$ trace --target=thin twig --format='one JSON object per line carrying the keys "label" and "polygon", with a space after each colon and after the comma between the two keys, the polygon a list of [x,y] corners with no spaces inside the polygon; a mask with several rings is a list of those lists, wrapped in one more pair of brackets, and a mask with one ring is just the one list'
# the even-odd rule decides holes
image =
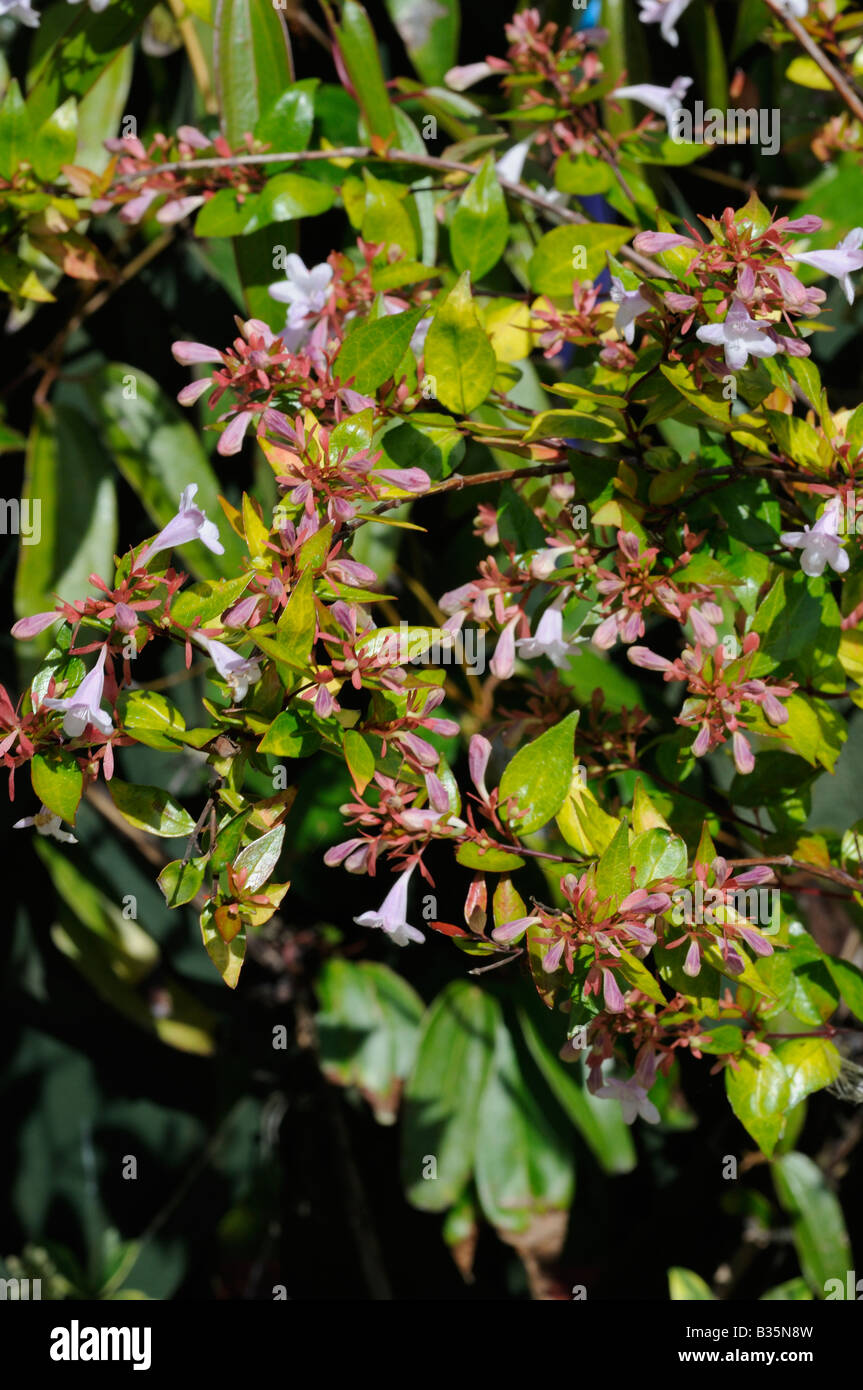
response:
{"label": "thin twig", "polygon": [[[427,154],[397,150],[377,151],[368,146],[344,146],[331,149],[265,153],[175,161],[159,165],[148,171],[148,178],[162,173],[189,172],[198,170],[299,162],[331,161],[346,159],[402,164],[452,173],[460,173],[473,177],[477,172],[476,166]],[[498,178],[503,190],[567,224],[584,225],[590,222],[583,214],[560,206],[538,192],[519,182]],[[620,254],[652,277],[671,278],[670,273],[658,264],[629,247],[623,247]],[[133,182],[141,176],[140,172],[119,176],[115,183]]]}
{"label": "thin twig", "polygon": [[863,100],[839,70],[834,66],[797,18],[792,15],[778,0],[765,0],[768,7],[773,13],[792,34],[800,45],[819,68],[857,119],[863,122]]}

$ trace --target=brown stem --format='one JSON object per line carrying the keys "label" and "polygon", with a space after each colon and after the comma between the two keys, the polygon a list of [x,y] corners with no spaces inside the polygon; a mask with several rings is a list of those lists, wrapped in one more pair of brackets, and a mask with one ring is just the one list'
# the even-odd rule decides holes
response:
{"label": "brown stem", "polygon": [[[415,153],[399,150],[377,151],[367,146],[344,146],[332,149],[283,152],[183,160],[161,164],[150,170],[148,176],[166,173],[295,162],[331,161],[341,159],[358,159],[388,163],[398,163],[452,173],[462,173],[472,177],[478,172],[475,166],[464,162],[444,159],[424,153]],[[521,183],[499,178],[500,186],[508,193],[567,223],[582,225],[590,221],[583,214],[558,206],[540,193]],[[661,278],[671,278],[670,273],[658,264],[629,247],[623,247],[620,254],[651,276]],[[116,184],[131,182],[142,176],[139,172],[118,177]]]}
{"label": "brown stem", "polygon": [[768,7],[790,32],[836,90],[850,110],[858,120],[863,121],[863,101],[860,96],[843,75],[831,62],[800,22],[781,5],[780,0],[765,0]]}

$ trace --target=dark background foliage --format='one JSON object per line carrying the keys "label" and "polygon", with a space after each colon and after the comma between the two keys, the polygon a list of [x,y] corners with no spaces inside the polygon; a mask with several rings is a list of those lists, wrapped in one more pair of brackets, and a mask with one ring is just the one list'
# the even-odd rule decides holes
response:
{"label": "dark background foliage", "polygon": [[[80,1289],[97,1292],[110,1268],[117,1240],[142,1242],[127,1284],[157,1299],[270,1298],[277,1284],[293,1299],[527,1299],[527,1279],[515,1253],[486,1228],[480,1238],[472,1284],[463,1281],[441,1238],[441,1218],[415,1212],[401,1195],[397,1127],[378,1126],[364,1100],[325,1083],[297,1025],[314,1007],[315,975],[338,927],[350,958],[393,960],[426,1001],[470,964],[437,938],[423,951],[399,953],[351,924],[353,916],[379,900],[379,887],[323,868],[322,851],[339,837],[346,778],[314,762],[288,825],[290,891],[277,934],[248,961],[237,993],[225,989],[203,952],[192,911],[168,912],[137,845],[110,832],[90,804],[82,805],[74,864],[114,902],[135,894],[140,922],[160,943],[163,962],[216,1017],[217,1049],[206,1059],[175,1051],[119,1014],[54,946],[49,929],[67,914],[30,836],[8,830],[14,818],[31,812],[32,793],[22,775],[14,807],[3,814],[7,911],[0,941],[5,1070],[0,1133],[0,1255],[44,1247]],[[799,1272],[793,1246],[780,1236],[764,1248],[740,1244],[746,1225],[775,1199],[766,1166],[752,1168],[745,1185],[722,1181],[722,1157],[740,1152],[742,1133],[707,1065],[686,1063],[681,1083],[697,1119],[670,1131],[638,1126],[636,1171],[611,1179],[582,1153],[568,1239],[557,1273],[561,1289],[584,1282],[596,1299],[667,1298],[666,1267],[687,1265],[709,1279],[722,1262],[732,1262],[740,1298],[753,1297]],[[179,336],[220,344],[228,339],[234,306],[191,239],[183,235],[71,338],[55,400],[79,407],[77,378],[102,360],[132,363],[174,394],[188,379],[168,351]],[[482,549],[470,533],[476,496],[428,512],[429,536],[411,543],[410,568],[432,593],[468,578]],[[195,116],[191,79],[182,51],[164,58],[138,58],[128,108],[147,129],[170,130]],[[863,1156],[839,1149],[850,1112],[824,1093],[811,1101],[799,1146],[811,1154],[829,1146],[852,1239],[860,1224]],[[10,425],[27,429],[35,375],[17,375],[67,321],[79,291],[66,280],[55,305],[46,306],[7,344],[6,393]],[[802,187],[818,172],[804,137],[824,98],[794,87],[785,150],[761,175],[764,202],[775,188]],[[830,364],[836,406],[859,399],[859,360],[841,346],[860,325],[836,302],[844,327],[816,349]],[[465,5],[461,62],[503,51],[504,4]],[[691,171],[674,171],[680,212],[721,211],[728,191]],[[310,265],[342,242],[342,215],[333,212],[302,229],[299,249]],[[167,757],[141,748],[125,760],[126,774],[162,786],[174,774]],[[123,547],[147,535],[147,523],[130,488],[119,482],[119,532]],[[294,36],[297,75],[334,80],[328,56],[309,38]],[[369,6],[389,69],[406,72],[407,60],[382,5]],[[778,106],[787,97],[764,50],[746,76]],[[234,500],[256,480],[247,456],[219,465],[226,492]],[[448,868],[438,883],[443,917],[458,911],[469,874]],[[677,74],[678,54],[651,39],[651,81],[667,81]],[[0,583],[10,612],[16,546],[8,536],[0,549]],[[21,688],[10,637],[3,636],[0,649],[9,691]],[[709,167],[740,179],[753,171],[731,150]],[[180,790],[190,808],[202,802],[201,770],[191,767]],[[483,984],[505,1000],[516,982],[511,967]],[[19,458],[6,462],[7,493],[20,489]],[[273,1027],[287,1026],[287,1050],[272,1048]],[[719,11],[730,43],[735,5]],[[121,1176],[128,1155],[137,1157],[137,1180]],[[146,983],[149,1002],[158,1008],[159,976]],[[21,32],[9,48],[12,65],[28,34]],[[568,17],[569,8],[546,6],[549,17]],[[670,184],[660,170],[661,197],[668,201]]]}

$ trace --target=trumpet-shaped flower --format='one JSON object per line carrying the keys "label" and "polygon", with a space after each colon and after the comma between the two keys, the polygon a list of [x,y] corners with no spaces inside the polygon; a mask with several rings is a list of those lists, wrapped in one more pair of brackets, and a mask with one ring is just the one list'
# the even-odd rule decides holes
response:
{"label": "trumpet-shaped flower", "polygon": [[38,27],[40,23],[40,14],[32,8],[32,0],[0,0],[0,16],[8,15],[10,18],[18,20],[27,27]]}
{"label": "trumpet-shaped flower", "polygon": [[668,88],[652,84],[639,84],[617,88],[612,95],[616,99],[629,99],[641,103],[665,118],[670,131],[672,122],[692,82],[691,78],[682,76],[675,79]]}
{"label": "trumpet-shaped flower", "polygon": [[640,8],[639,18],[641,22],[646,24],[659,23],[662,36],[671,46],[678,47],[679,39],[675,27],[678,20],[690,4],[690,0],[639,0]]}
{"label": "trumpet-shaped flower", "polygon": [[851,278],[851,272],[863,268],[863,228],[855,227],[832,249],[793,254],[794,259],[829,274],[838,280],[849,303],[853,305],[855,294]]}
{"label": "trumpet-shaped flower", "polygon": [[208,520],[204,511],[195,505],[193,500],[197,490],[197,484],[190,484],[183,491],[178,512],[140,553],[138,563],[145,563],[161,551],[169,550],[196,540],[201,540],[210,551],[217,554],[224,554],[224,548],[220,541],[218,528],[214,522]]}
{"label": "trumpet-shaped flower", "polygon": [[309,269],[299,255],[292,253],[285,258],[286,279],[269,286],[269,293],[272,298],[288,305],[287,322],[281,336],[289,351],[294,351],[306,341],[312,329],[313,322],[324,310],[334,269],[325,261]]}
{"label": "trumpet-shaped flower", "polygon": [[378,910],[366,911],[353,919],[358,925],[383,930],[397,946],[405,946],[412,941],[421,942],[425,940],[424,934],[407,922],[407,898],[408,886],[414,865],[401,874],[392,887]]}
{"label": "trumpet-shaped flower", "polygon": [[750,355],[759,358],[773,357],[780,350],[780,346],[768,333],[769,325],[751,318],[744,304],[739,299],[734,299],[723,323],[704,325],[697,330],[696,337],[701,341],[713,345],[723,345],[726,366],[732,371],[737,371],[746,366]]}
{"label": "trumpet-shaped flower", "polygon": [[655,1105],[650,1101],[647,1091],[634,1076],[626,1080],[614,1078],[607,1080],[595,1093],[599,1098],[616,1099],[621,1102],[622,1114],[625,1123],[632,1124],[639,1115],[649,1123],[657,1124],[661,1117]]}
{"label": "trumpet-shaped flower", "polygon": [[220,677],[228,684],[237,703],[241,702],[248,692],[249,687],[261,678],[260,658],[256,657],[244,658],[225,643],[197,634],[193,634],[195,642],[207,652]]}
{"label": "trumpet-shaped flower", "polygon": [[630,291],[626,290],[621,280],[617,277],[611,276],[611,299],[618,307],[614,325],[622,334],[626,342],[631,345],[634,339],[636,318],[651,307],[649,301],[645,298],[640,289]]}
{"label": "trumpet-shaped flower", "polygon": [[103,644],[95,665],[70,696],[59,698],[44,698],[41,702],[43,707],[64,713],[63,730],[69,738],[80,737],[91,724],[107,737],[114,731],[111,717],[100,708],[103,694],[105,664],[107,649]]}
{"label": "trumpet-shaped flower", "polygon": [[61,829],[61,818],[43,805],[35,815],[21,819],[14,823],[13,829],[35,827],[37,833],[43,836],[47,836],[64,843],[77,843],[77,838],[72,834]]}
{"label": "trumpet-shaped flower", "polygon": [[828,564],[836,573],[845,573],[849,567],[849,558],[839,538],[838,528],[841,511],[841,498],[835,497],[830,500],[821,516],[812,527],[805,526],[803,532],[784,532],[779,536],[784,545],[802,550],[800,561],[803,572],[811,577],[820,577]]}
{"label": "trumpet-shaped flower", "polygon": [[557,600],[544,611],[538,623],[533,636],[516,640],[515,647],[523,659],[533,659],[545,656],[559,669],[567,668],[573,655],[577,654],[576,641],[564,639],[562,613]]}

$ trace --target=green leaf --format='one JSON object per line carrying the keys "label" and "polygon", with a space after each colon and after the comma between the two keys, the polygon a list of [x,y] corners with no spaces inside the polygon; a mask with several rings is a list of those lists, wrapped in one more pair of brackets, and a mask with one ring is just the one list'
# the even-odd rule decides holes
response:
{"label": "green leaf", "polygon": [[790,1107],[791,1081],[780,1059],[772,1052],[764,1057],[748,1053],[736,1059],[736,1070],[729,1064],[725,1069],[726,1090],[734,1113],[765,1154],[770,1157],[783,1132],[786,1116]]}
{"label": "green leaf", "polygon": [[[197,432],[155,381],[139,369],[112,363],[87,381],[88,394],[105,439],[123,476],[132,486],[152,521],[160,529],[177,513],[181,490],[191,482],[199,487],[194,502],[218,525],[225,555],[215,555],[198,540],[178,548],[184,568],[204,579],[214,579],[226,574],[237,575],[246,552],[243,542],[224,521],[219,500],[219,485],[200,442]],[[135,396],[128,396],[128,383],[134,383]],[[182,460],[182,474],[178,476],[178,460]]]}
{"label": "green leaf", "polygon": [[241,145],[244,134],[253,132],[261,115],[270,112],[293,80],[293,65],[285,15],[268,0],[218,0],[214,29],[214,61],[216,85],[224,135],[232,146]]}
{"label": "green leaf", "polygon": [[[100,14],[91,12],[88,5],[51,7],[44,15],[34,48],[37,58],[28,79],[27,105],[34,126],[40,124],[70,96],[81,99],[89,92],[119,51],[131,42],[146,17],[153,8],[155,0],[122,0],[108,5]],[[105,125],[103,134],[116,133]]]}
{"label": "green leaf", "polygon": [[571,1146],[554,1112],[542,1103],[544,1086],[528,1056],[519,1053],[507,1022],[499,1012],[496,1021],[493,1065],[485,1085],[478,1112],[475,1168],[478,1194],[484,1215],[499,1231],[524,1232],[537,1220],[551,1212],[567,1212],[573,1199],[575,1176]]}
{"label": "green leaf", "polygon": [[424,1011],[423,1001],[413,988],[385,965],[375,962],[354,963],[334,956],[325,962],[314,984],[321,1006],[316,1018],[319,1062],[326,1079],[342,1086],[356,1086],[372,1107],[378,1123],[391,1124],[396,1120],[403,1080],[413,1065],[419,1037],[419,1027]]}
{"label": "green leaf", "polygon": [[[115,489],[111,462],[84,416],[67,406],[37,408],[28,445],[22,501],[31,500],[33,522],[40,516],[39,544],[21,538],[15,582],[15,608],[18,618],[55,607],[54,594],[74,600],[89,592],[89,575],[94,572],[106,578],[111,576],[117,529]],[[30,648],[45,650],[51,639],[47,633]]]}
{"label": "green leaf", "polygon": [[228,988],[236,988],[244,960],[246,947],[246,933],[244,927],[228,943],[224,940],[213,920],[213,910],[208,905],[201,914],[200,921],[203,942],[210,958]]}
{"label": "green leaf", "polygon": [[361,233],[364,240],[372,243],[400,247],[408,261],[415,259],[417,254],[417,244],[415,228],[409,212],[407,199],[408,191],[404,185],[378,179],[364,167],[363,172],[365,195],[362,207]]}
{"label": "green leaf", "polygon": [[[425,1211],[443,1211],[454,1203],[466,1185],[473,1166],[477,1135],[479,1106],[494,1055],[495,1032],[501,1006],[487,993],[462,981],[452,982],[433,1002],[425,1016],[416,1061],[405,1090],[401,1165],[402,1179],[409,1202]],[[429,1173],[429,1157],[435,1160],[436,1176],[423,1176]]]}
{"label": "green leaf", "polygon": [[517,854],[499,850],[493,847],[484,849],[475,842],[465,842],[460,845],[456,853],[456,861],[464,866],[479,872],[508,872],[523,866],[525,862],[523,858]]}
{"label": "green leaf", "polygon": [[373,777],[375,769],[375,756],[367,741],[357,731],[347,730],[344,735],[344,754],[347,765],[360,795]]}
{"label": "green leaf", "polygon": [[245,870],[248,874],[242,888],[245,895],[256,893],[272,876],[280,855],[286,827],[282,824],[275,827],[247,846],[237,855],[233,866],[235,873]]}
{"label": "green leaf", "polygon": [[241,201],[236,192],[230,188],[219,189],[199,210],[195,223],[195,237],[217,237],[240,236],[250,229],[257,213],[259,197],[255,194],[247,195]]}
{"label": "green leaf", "polygon": [[541,238],[532,255],[528,268],[531,286],[536,292],[553,297],[571,298],[573,281],[593,280],[606,267],[606,254],[616,254],[632,235],[632,229],[611,224],[563,225],[550,231]]}
{"label": "green leaf", "polygon": [[796,692],[783,702],[789,716],[787,722],[781,726],[781,734],[801,756],[813,765],[819,763],[830,772],[834,771],[836,762],[849,733],[844,717],[823,700]]}
{"label": "green leaf", "polygon": [[863,972],[851,962],[824,956],[824,964],[848,1007],[859,1021],[863,1021]]}
{"label": "green leaf", "polygon": [[635,1167],[637,1159],[630,1128],[623,1121],[619,1105],[592,1096],[586,1089],[582,1067],[563,1063],[557,1055],[560,1040],[558,1018],[533,1000],[527,1008],[520,1005],[517,1012],[528,1049],[554,1096],[606,1172],[611,1174],[631,1172]]}
{"label": "green leaf", "polygon": [[311,136],[314,122],[315,94],[321,80],[314,77],[295,82],[279,94],[272,106],[263,112],[257,121],[254,130],[255,139],[270,145],[272,152],[297,152],[307,149]]}
{"label": "green leaf", "polygon": [[185,864],[180,860],[172,861],[161,870],[157,880],[169,907],[174,908],[191,901],[199,891],[203,883],[207,861],[206,856],[189,859]]}
{"label": "green leaf", "polygon": [[122,117],[128,110],[128,97],[134,63],[134,51],[130,44],[118,50],[78,106],[78,138],[75,164],[101,174],[113,156],[104,146],[105,131],[115,131],[121,127]]}
{"label": "green leaf", "polygon": [[616,831],[613,838],[599,860],[596,873],[596,886],[600,899],[618,902],[629,895],[631,889],[629,832],[625,823],[621,822]]}
{"label": "green leaf", "polygon": [[496,358],[487,334],[480,323],[471,297],[469,275],[466,271],[436,313],[425,343],[424,362],[427,375],[433,380],[435,396],[445,408],[464,415],[468,414],[484,401],[492,387],[497,369]]}
{"label": "green leaf", "polygon": [[631,860],[636,869],[635,887],[646,887],[666,878],[681,879],[685,875],[688,864],[688,856],[685,842],[679,837],[666,830],[656,827],[634,837],[630,850]]}
{"label": "green leaf", "polygon": [[30,158],[30,148],[32,137],[32,130],[29,113],[23,99],[18,81],[13,76],[8,83],[0,110],[0,176],[10,181],[22,160]]}
{"label": "green leaf", "polygon": [[159,787],[132,785],[113,777],[107,785],[113,803],[128,822],[137,828],[158,836],[173,838],[191,834],[196,824],[181,805],[168,793]]}
{"label": "green leaf", "polygon": [[284,652],[283,659],[292,665],[301,669],[308,665],[316,628],[316,620],[312,570],[306,567],[302,573],[279,617],[276,630],[279,644]]}
{"label": "green leaf", "polygon": [[790,1095],[788,1105],[789,1111],[808,1095],[831,1084],[837,1077],[841,1068],[841,1057],[835,1045],[824,1037],[784,1039],[776,1045],[775,1050],[787,1072],[790,1079]]}
{"label": "green leaf", "polygon": [[251,572],[232,579],[207,581],[184,588],[175,598],[171,607],[171,619],[179,627],[188,627],[198,618],[198,627],[211,628],[221,626],[216,620],[239,600],[251,580]]}
{"label": "green leaf", "polygon": [[124,731],[132,735],[136,741],[146,746],[168,751],[176,751],[185,731],[185,721],[179,710],[160,692],[139,689],[121,693],[118,699],[118,712]]}
{"label": "green leaf", "polygon": [[450,242],[454,266],[460,272],[468,271],[475,282],[496,264],[506,248],[509,228],[505,199],[497,177],[493,160],[489,154],[459,200],[450,231]]}
{"label": "green leaf", "polygon": [[31,779],[34,792],[48,809],[70,824],[74,823],[83,788],[83,775],[74,756],[64,752],[54,752],[47,754],[34,754],[31,763]]}
{"label": "green leaf", "polygon": [[669,1297],[671,1301],[710,1301],[715,1300],[715,1296],[705,1281],[698,1274],[691,1270],[683,1267],[672,1267],[668,1271]]}
{"label": "green leaf", "polygon": [[62,165],[74,163],[77,145],[77,105],[74,97],[70,97],[44,121],[36,133],[31,146],[30,157],[34,170],[39,178],[46,182],[53,182],[59,174]]}
{"label": "green leaf", "polygon": [[516,754],[502,774],[499,791],[499,803],[502,809],[511,798],[520,814],[508,818],[521,834],[528,834],[542,827],[557,814],[566,799],[572,775],[573,759],[573,739],[580,711],[574,711]]}
{"label": "green leaf", "polygon": [[432,85],[442,83],[446,73],[457,61],[460,24],[459,0],[436,0],[430,5],[424,0],[386,0],[387,9],[404,43],[409,56],[418,74],[424,83]]}
{"label": "green leaf", "polygon": [[378,42],[366,10],[354,0],[345,0],[341,13],[341,22],[335,26],[336,38],[342,59],[370,132],[385,140],[392,140],[396,134],[395,120],[386,85],[380,58]]}
{"label": "green leaf", "polygon": [[375,319],[359,320],[345,338],[336,360],[335,369],[340,381],[363,394],[373,393],[382,383],[393,376],[407,351],[414,332],[425,311],[420,308]]}
{"label": "green leaf", "polygon": [[777,1196],[782,1207],[792,1217],[792,1234],[803,1274],[815,1292],[823,1296],[828,1279],[838,1279],[845,1289],[847,1271],[852,1268],[852,1252],[839,1201],[829,1187],[822,1172],[810,1158],[798,1152],[792,1152],[775,1160],[772,1167]]}
{"label": "green leaf", "polygon": [[794,1278],[776,1286],[761,1296],[761,1301],[811,1301],[813,1296],[802,1278]]}
{"label": "green leaf", "polygon": [[298,715],[291,709],[280,711],[256,748],[259,752],[296,758],[308,756],[320,746],[320,736],[304,724]]}
{"label": "green leaf", "polygon": [[274,223],[285,223],[305,217],[317,216],[332,207],[335,196],[332,186],[320,180],[298,173],[281,173],[268,180],[262,191],[256,196],[248,219],[243,229],[244,236]]}

